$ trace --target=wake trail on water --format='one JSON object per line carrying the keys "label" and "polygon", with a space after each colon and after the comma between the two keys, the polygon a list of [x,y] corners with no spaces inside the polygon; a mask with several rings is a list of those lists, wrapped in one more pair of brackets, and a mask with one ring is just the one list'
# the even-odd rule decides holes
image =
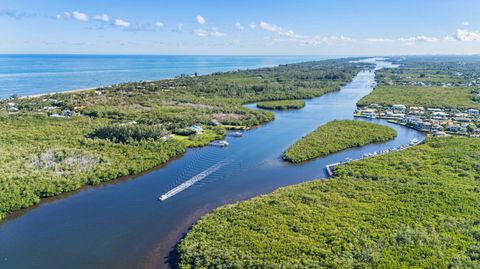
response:
{"label": "wake trail on water", "polygon": [[197,182],[205,178],[218,170],[228,163],[227,161],[222,161],[212,166],[198,174],[192,177],[186,181],[174,188],[159,197],[159,200],[162,201],[166,200],[170,198],[188,188]]}

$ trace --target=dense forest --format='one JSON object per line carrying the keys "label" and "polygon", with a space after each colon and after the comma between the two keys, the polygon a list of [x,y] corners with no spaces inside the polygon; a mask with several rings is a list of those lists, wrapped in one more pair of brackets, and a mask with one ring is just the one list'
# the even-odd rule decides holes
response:
{"label": "dense forest", "polygon": [[313,181],[280,189],[273,193],[235,204],[223,206],[199,220],[178,247],[180,268],[480,268],[480,262],[480,154],[480,139],[451,137],[430,139],[424,144],[405,150],[347,164],[336,169],[334,178]]}
{"label": "dense forest", "polygon": [[316,97],[328,92],[335,91],[348,82],[365,65],[352,63],[348,59],[340,59],[284,65],[276,67],[213,74],[204,76],[191,76],[183,75],[177,78],[157,81],[125,83],[86,91],[57,94],[28,98],[12,98],[0,102],[0,201],[0,219],[12,211],[38,203],[41,198],[59,194],[77,189],[86,184],[94,184],[126,175],[136,174],[161,164],[182,153],[189,147],[202,146],[225,136],[225,129],[247,128],[273,120],[275,115],[268,111],[247,109],[243,104],[268,100],[299,99]]}
{"label": "dense forest", "polygon": [[304,107],[305,107],[305,102],[301,100],[281,100],[279,101],[266,101],[257,103],[257,107],[259,108],[266,109],[280,110],[295,109],[300,109]]}
{"label": "dense forest", "polygon": [[417,106],[441,108],[455,108],[463,110],[470,108],[480,109],[480,103],[476,100],[476,96],[480,93],[476,88],[466,87],[446,87],[434,86],[430,87],[416,86],[396,86],[380,85],[375,88],[373,92],[361,99],[358,103],[359,106],[366,106],[370,104],[378,104],[386,106],[397,104],[402,104],[408,106]]}
{"label": "dense forest", "polygon": [[449,56],[440,56],[436,57],[432,56],[411,56],[407,57],[390,58],[394,63],[399,64],[399,68],[394,68],[378,70],[376,74],[378,84],[372,93],[360,100],[358,105],[363,106],[371,104],[391,105],[394,104],[403,104],[407,106],[418,106],[461,109],[476,108],[480,108],[480,56],[461,57]]}
{"label": "dense forest", "polygon": [[290,162],[297,163],[334,153],[348,148],[364,146],[371,143],[384,142],[395,138],[397,134],[395,130],[389,127],[374,123],[352,120],[337,120],[328,123],[320,127],[307,135],[288,148],[283,155],[283,159]]}

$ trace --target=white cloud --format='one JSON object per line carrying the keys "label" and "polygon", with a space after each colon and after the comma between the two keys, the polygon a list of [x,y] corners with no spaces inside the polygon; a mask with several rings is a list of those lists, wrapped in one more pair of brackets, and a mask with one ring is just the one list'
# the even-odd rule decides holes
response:
{"label": "white cloud", "polygon": [[465,21],[461,24],[464,26],[468,26],[471,24],[467,21]]}
{"label": "white cloud", "polygon": [[380,43],[395,42],[399,42],[412,44],[416,42],[436,42],[440,40],[439,38],[421,35],[418,36],[407,37],[393,38],[368,38],[367,37],[366,42],[373,43]]}
{"label": "white cloud", "polygon": [[221,32],[220,32],[216,29],[212,29],[212,31],[208,31],[203,29],[197,29],[196,31],[195,29],[195,34],[200,37],[206,37],[210,36],[217,37],[224,36],[225,34]]}
{"label": "white cloud", "polygon": [[103,15],[98,15],[94,17],[94,19],[99,21],[108,22],[110,19],[109,15],[105,14],[101,14]]}
{"label": "white cloud", "polygon": [[163,23],[159,21],[157,21],[156,23],[155,21],[155,26],[158,28],[163,28],[165,26],[164,23]]}
{"label": "white cloud", "polygon": [[439,39],[435,37],[431,37],[422,35],[418,36],[414,36],[405,38],[398,38],[398,41],[403,42],[437,42]]}
{"label": "white cloud", "polygon": [[281,27],[277,25],[261,21],[259,25],[261,29],[268,31],[276,33],[282,36],[286,36],[292,39],[300,38],[300,36],[296,34],[295,34],[293,30],[285,30]]}
{"label": "white cloud", "polygon": [[267,38],[267,40],[272,41],[285,41],[296,42],[302,45],[318,46],[322,44],[330,44],[347,43],[356,42],[352,38],[341,35],[325,36],[305,36],[297,34],[292,30],[286,30],[280,26],[274,24],[261,21],[259,27],[263,30],[278,34],[281,38]]}
{"label": "white cloud", "polygon": [[59,19],[70,19],[72,16],[73,15],[69,12],[63,12],[63,14],[60,14],[56,15],[56,18]]}
{"label": "white cloud", "polygon": [[204,17],[200,15],[197,15],[196,18],[197,23],[204,25],[208,24],[207,23]]}
{"label": "white cloud", "polygon": [[454,37],[456,40],[461,41],[480,41],[480,32],[477,32],[469,31],[465,29],[457,29],[455,34]]}
{"label": "white cloud", "polygon": [[302,38],[298,40],[304,45],[308,45],[317,46],[324,44],[329,44],[348,43],[355,42],[355,40],[349,37],[343,36],[344,35],[341,35],[337,36],[327,36],[323,37],[321,36],[317,36],[309,38]]}
{"label": "white cloud", "polygon": [[243,31],[245,28],[240,22],[236,22],[235,25],[236,29],[241,30],[239,31]]}
{"label": "white cloud", "polygon": [[376,43],[392,42],[396,41],[394,39],[386,38],[367,38],[367,42]]}
{"label": "white cloud", "polygon": [[251,22],[249,25],[249,26],[251,29],[255,29],[257,25],[256,24],[255,22]]}
{"label": "white cloud", "polygon": [[260,24],[260,28],[261,28],[268,31],[275,32],[279,33],[278,32],[282,31],[282,28],[277,25],[268,23],[263,21],[261,21]]}
{"label": "white cloud", "polygon": [[71,13],[73,19],[80,21],[87,21],[89,20],[89,16],[87,14],[77,11],[75,11]]}
{"label": "white cloud", "polygon": [[115,19],[114,24],[115,25],[120,27],[124,27],[125,28],[130,27],[130,23],[128,21],[121,19]]}

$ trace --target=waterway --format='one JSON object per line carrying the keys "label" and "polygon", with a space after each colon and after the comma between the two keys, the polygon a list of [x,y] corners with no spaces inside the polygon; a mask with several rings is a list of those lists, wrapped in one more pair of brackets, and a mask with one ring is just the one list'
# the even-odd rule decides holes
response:
{"label": "waterway", "polygon": [[[352,119],[357,101],[373,89],[375,72],[367,70],[359,73],[353,80],[339,91],[306,101],[306,107],[300,110],[275,112],[277,118],[272,122],[244,133],[243,137],[226,137],[230,145],[224,148],[208,147],[188,150],[186,154],[162,167],[137,176],[113,181],[96,187],[88,187],[76,192],[45,201],[32,209],[21,211],[0,223],[0,268],[167,268],[176,261],[172,251],[177,243],[198,218],[217,207],[271,192],[280,187],[326,177],[325,165],[342,161],[348,158],[360,158],[363,154],[407,144],[414,138],[421,140],[425,137],[415,130],[376,119],[362,119],[393,127],[399,135],[389,142],[351,149],[301,164],[290,164],[281,160],[281,153],[299,139],[323,124],[336,119]],[[195,177],[200,179],[188,188],[161,202],[157,198],[183,182]],[[376,59],[377,68],[394,67],[389,63]]]}

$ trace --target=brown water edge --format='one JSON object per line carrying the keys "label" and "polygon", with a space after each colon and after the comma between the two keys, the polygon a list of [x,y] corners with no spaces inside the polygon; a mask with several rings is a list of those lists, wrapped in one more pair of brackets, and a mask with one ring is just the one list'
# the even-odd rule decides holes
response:
{"label": "brown water edge", "polygon": [[[47,204],[55,203],[68,198],[85,191],[91,191],[91,190],[112,185],[120,184],[121,183],[136,179],[150,173],[161,169],[173,162],[182,158],[189,150],[193,150],[201,148],[208,146],[208,144],[202,146],[196,147],[187,147],[185,152],[179,154],[175,156],[163,163],[146,170],[140,173],[136,174],[123,176],[105,181],[99,183],[94,185],[88,184],[84,184],[79,188],[75,190],[52,196],[40,198],[40,202],[30,206],[16,210],[12,212],[7,214],[5,218],[0,219],[0,228],[6,223],[16,219],[35,209]],[[274,120],[242,129],[244,131],[249,131],[264,126],[269,123],[276,119],[272,119]],[[227,129],[230,130],[235,130],[233,129]]]}
{"label": "brown water edge", "polygon": [[[179,259],[178,246],[184,238],[197,222],[199,220],[206,215],[218,208],[226,205],[239,203],[257,197],[259,197],[270,194],[279,189],[290,186],[289,185],[278,188],[272,188],[265,192],[260,193],[253,191],[245,194],[238,194],[227,199],[219,203],[211,203],[203,205],[203,207],[198,209],[192,213],[180,223],[178,225],[175,230],[170,232],[167,238],[158,243],[156,247],[150,251],[145,260],[139,268],[146,269],[178,269],[178,263]],[[307,181],[322,180],[325,178],[320,176]]]}
{"label": "brown water edge", "polygon": [[140,173],[132,175],[128,175],[105,181],[94,185],[86,184],[75,190],[67,192],[61,194],[43,198],[42,197],[39,203],[14,211],[8,214],[4,219],[0,219],[0,228],[8,222],[16,219],[35,209],[36,209],[44,205],[54,203],[71,197],[80,193],[88,191],[92,191],[95,189],[123,183],[131,180],[135,180],[138,178],[150,173],[161,169],[173,162],[182,158],[187,152],[189,150],[196,149],[194,148],[187,148],[186,151],[175,156],[163,163],[153,167]]}

